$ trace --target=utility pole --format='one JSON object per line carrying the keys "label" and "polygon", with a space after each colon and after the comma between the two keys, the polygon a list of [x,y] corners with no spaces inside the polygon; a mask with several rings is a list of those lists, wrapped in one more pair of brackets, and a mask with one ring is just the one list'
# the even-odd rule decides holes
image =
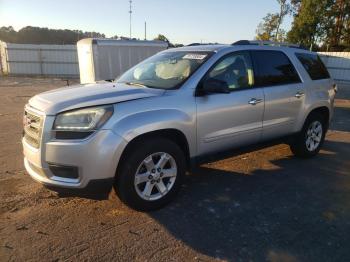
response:
{"label": "utility pole", "polygon": [[144,27],[144,31],[145,35],[144,40],[147,40],[147,25],[145,20]]}
{"label": "utility pole", "polygon": [[132,18],[132,0],[129,0],[129,16],[130,22],[129,20],[130,26],[130,35],[129,37],[131,41],[132,35],[132,24],[131,26]]}

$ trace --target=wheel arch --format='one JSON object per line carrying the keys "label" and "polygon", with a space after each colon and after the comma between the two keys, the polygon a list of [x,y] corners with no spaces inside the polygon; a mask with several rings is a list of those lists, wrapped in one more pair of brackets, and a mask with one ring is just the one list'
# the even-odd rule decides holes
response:
{"label": "wheel arch", "polygon": [[130,140],[124,149],[119,160],[118,165],[117,163],[116,175],[116,177],[118,173],[118,169],[121,167],[121,163],[125,161],[128,154],[130,152],[134,149],[137,144],[146,139],[157,138],[163,138],[168,139],[175,143],[180,147],[184,154],[186,159],[187,169],[189,168],[190,164],[190,151],[189,144],[186,137],[184,133],[177,129],[170,128],[168,129],[162,129],[154,131],[147,132],[139,135]]}
{"label": "wheel arch", "polygon": [[307,118],[311,115],[315,113],[319,113],[320,114],[325,118],[327,126],[328,126],[330,119],[330,109],[326,106],[318,106],[320,107],[313,108],[307,115],[307,116],[304,121],[305,122]]}
{"label": "wheel arch", "polygon": [[309,109],[307,113],[305,115],[303,119],[303,121],[301,121],[298,127],[298,131],[300,131],[303,127],[305,123],[310,115],[315,113],[319,113],[323,116],[324,116],[326,121],[327,127],[328,128],[331,116],[331,111],[328,105],[319,105]]}

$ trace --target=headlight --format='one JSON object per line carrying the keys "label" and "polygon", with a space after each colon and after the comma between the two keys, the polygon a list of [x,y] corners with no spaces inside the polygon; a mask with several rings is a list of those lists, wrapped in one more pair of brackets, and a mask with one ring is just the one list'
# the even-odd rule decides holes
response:
{"label": "headlight", "polygon": [[98,129],[112,116],[113,112],[113,106],[103,106],[87,108],[66,112],[59,114],[56,118],[53,127],[53,131],[65,131],[90,132]]}

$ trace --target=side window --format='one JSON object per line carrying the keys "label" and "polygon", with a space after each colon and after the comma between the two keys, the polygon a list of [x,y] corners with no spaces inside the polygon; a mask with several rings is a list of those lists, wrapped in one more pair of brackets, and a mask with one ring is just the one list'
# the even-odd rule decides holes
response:
{"label": "side window", "polygon": [[300,53],[295,54],[305,69],[308,73],[311,79],[314,80],[326,79],[330,78],[330,76],[325,66],[318,55],[314,54]]}
{"label": "side window", "polygon": [[227,56],[220,61],[207,73],[207,78],[219,79],[217,80],[225,81],[228,85],[230,89],[234,89],[248,87],[253,85],[253,73],[251,60],[248,52],[237,52]]}
{"label": "side window", "polygon": [[283,52],[277,51],[270,51],[261,50],[257,51],[252,51],[252,54],[255,65],[257,68],[255,78],[255,82],[257,86],[266,86],[281,85],[301,82],[298,73],[289,59]]}

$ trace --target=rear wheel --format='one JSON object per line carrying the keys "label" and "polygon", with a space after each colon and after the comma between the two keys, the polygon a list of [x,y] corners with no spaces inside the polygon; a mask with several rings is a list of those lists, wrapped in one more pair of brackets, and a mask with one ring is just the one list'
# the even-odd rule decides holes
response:
{"label": "rear wheel", "polygon": [[115,187],[117,193],[121,200],[129,206],[137,210],[147,211],[157,209],[163,206],[169,202],[174,198],[180,187],[186,168],[184,153],[177,144],[168,139],[160,138],[138,142],[128,149],[128,150],[122,161],[121,165],[118,171]]}
{"label": "rear wheel", "polygon": [[319,152],[322,145],[324,141],[327,128],[327,124],[325,118],[321,114],[317,113],[312,113],[307,119],[300,133],[298,134],[290,145],[290,147],[294,155],[304,158],[308,158],[314,156]]}

